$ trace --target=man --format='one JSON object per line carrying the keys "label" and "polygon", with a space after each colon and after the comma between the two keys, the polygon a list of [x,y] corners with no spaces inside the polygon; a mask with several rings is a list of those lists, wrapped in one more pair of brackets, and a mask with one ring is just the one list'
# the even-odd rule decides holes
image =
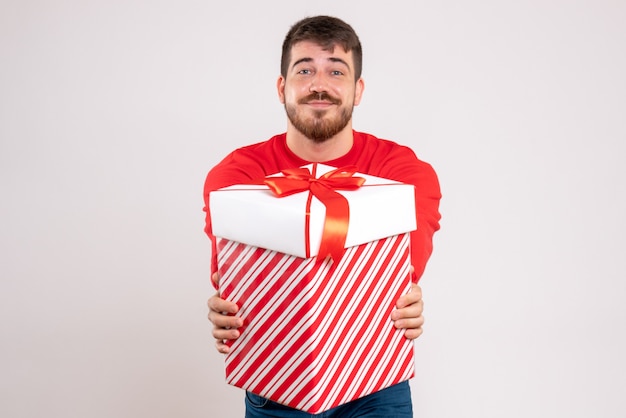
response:
{"label": "man", "polygon": [[[419,160],[409,148],[352,130],[352,110],[360,102],[365,84],[361,77],[362,59],[361,43],[351,26],[338,19],[324,15],[300,20],[290,29],[283,43],[281,70],[277,83],[278,96],[287,113],[287,131],[266,141],[236,150],[210,171],[206,180],[204,194],[207,214],[206,231],[213,243],[212,279],[217,288],[218,279],[215,240],[212,234],[208,197],[210,191],[238,183],[249,183],[286,169],[317,162],[336,167],[355,165],[359,172],[415,185],[418,229],[411,233],[411,258],[413,269],[413,284],[410,292],[398,299],[392,318],[397,328],[405,329],[405,338],[414,339],[421,335],[423,322],[421,289],[417,284],[432,250],[432,236],[439,228],[438,204],[441,196],[436,175],[430,165]],[[404,382],[325,412],[324,417],[383,417],[412,417],[411,397],[408,382]],[[222,299],[216,294],[208,302],[217,350],[222,353],[229,352],[225,341],[240,337],[237,329],[243,325],[243,320],[237,316],[238,307],[232,302]],[[302,417],[311,415],[278,404],[247,392],[246,401],[246,417]]]}

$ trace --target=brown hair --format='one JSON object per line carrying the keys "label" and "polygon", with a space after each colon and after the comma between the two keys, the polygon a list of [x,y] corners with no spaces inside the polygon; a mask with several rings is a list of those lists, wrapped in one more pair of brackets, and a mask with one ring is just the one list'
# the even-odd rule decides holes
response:
{"label": "brown hair", "polygon": [[282,76],[286,77],[291,57],[291,49],[297,42],[308,41],[313,42],[319,45],[325,50],[332,51],[335,45],[339,45],[347,52],[352,51],[354,65],[355,81],[360,78],[362,70],[362,49],[360,41],[354,29],[348,24],[338,18],[327,16],[316,16],[303,19],[293,25],[287,34],[282,46],[281,69]]}

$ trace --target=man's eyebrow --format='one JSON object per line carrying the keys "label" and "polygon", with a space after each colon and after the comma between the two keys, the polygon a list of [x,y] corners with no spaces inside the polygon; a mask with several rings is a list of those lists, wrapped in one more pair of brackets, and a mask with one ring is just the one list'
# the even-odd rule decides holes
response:
{"label": "man's eyebrow", "polygon": [[293,63],[292,68],[294,68],[298,65],[302,63],[308,62],[312,62],[313,60],[313,59],[309,57],[305,57],[298,60]]}
{"label": "man's eyebrow", "polygon": [[340,58],[332,57],[331,57],[328,59],[332,62],[341,63],[347,67],[348,68],[350,68],[349,64],[344,60]]}

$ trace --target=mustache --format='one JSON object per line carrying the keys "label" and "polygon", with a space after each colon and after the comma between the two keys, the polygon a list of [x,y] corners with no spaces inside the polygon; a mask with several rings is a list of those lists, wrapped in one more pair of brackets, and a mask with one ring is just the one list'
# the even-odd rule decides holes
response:
{"label": "mustache", "polygon": [[318,93],[312,93],[305,97],[299,100],[298,104],[306,104],[312,101],[327,101],[333,104],[337,105],[341,105],[341,100],[337,98],[331,96],[325,92],[320,92]]}

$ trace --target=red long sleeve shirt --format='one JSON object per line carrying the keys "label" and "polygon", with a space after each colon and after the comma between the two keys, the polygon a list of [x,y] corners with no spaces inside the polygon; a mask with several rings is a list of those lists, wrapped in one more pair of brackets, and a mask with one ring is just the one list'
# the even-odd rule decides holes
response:
{"label": "red long sleeve shirt", "polygon": [[[411,233],[411,259],[414,270],[414,282],[420,279],[433,248],[432,239],[434,234],[439,228],[440,213],[438,209],[441,196],[439,184],[435,171],[429,164],[419,160],[411,149],[387,140],[379,139],[371,135],[354,131],[354,141],[349,153],[331,161],[319,162],[333,167],[356,166],[358,172],[415,185],[417,229]],[[206,223],[205,231],[212,240],[212,272],[217,271],[216,241],[212,233],[209,205],[209,193],[214,190],[236,184],[250,184],[285,169],[300,167],[311,163],[300,158],[290,151],[286,144],[286,134],[280,134],[266,141],[237,149],[228,155],[208,173],[204,188]]]}

